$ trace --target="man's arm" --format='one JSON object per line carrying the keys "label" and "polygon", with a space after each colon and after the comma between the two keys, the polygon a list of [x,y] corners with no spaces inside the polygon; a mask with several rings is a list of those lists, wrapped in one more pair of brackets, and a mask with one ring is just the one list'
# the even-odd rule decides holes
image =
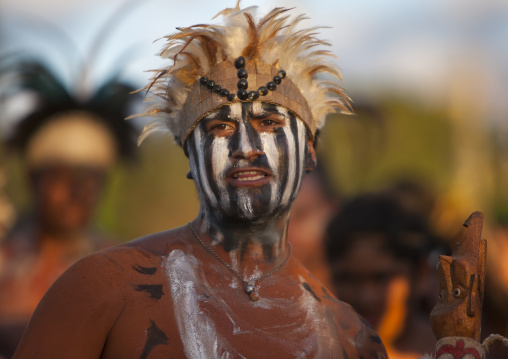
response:
{"label": "man's arm", "polygon": [[31,320],[15,355],[14,359],[50,358],[61,359],[99,358],[108,335],[114,323],[122,309],[121,292],[121,273],[117,265],[106,255],[99,253],[87,257],[75,264],[60,277],[48,291],[37,308]]}
{"label": "man's arm", "polygon": [[358,351],[359,358],[363,358],[382,359],[388,359],[387,353],[383,343],[374,328],[362,318],[360,318],[362,325],[361,329],[355,337],[354,340],[356,347]]}

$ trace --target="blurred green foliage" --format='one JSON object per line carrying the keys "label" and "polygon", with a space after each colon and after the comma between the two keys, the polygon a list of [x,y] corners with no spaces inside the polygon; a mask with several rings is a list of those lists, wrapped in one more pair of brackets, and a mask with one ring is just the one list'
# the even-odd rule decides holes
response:
{"label": "blurred green foliage", "polygon": [[[453,127],[445,109],[430,108],[406,99],[385,97],[374,103],[356,103],[354,116],[331,115],[319,137],[318,148],[318,160],[324,164],[337,192],[346,197],[367,191],[380,189],[399,180],[413,180],[424,184],[438,194],[447,191],[452,184],[454,152]],[[186,178],[188,164],[182,150],[167,137],[159,136],[147,140],[139,149],[139,157],[135,163],[122,165],[113,170],[96,216],[96,224],[100,229],[123,241],[182,225],[196,216],[200,208],[193,182]],[[8,184],[5,190],[19,211],[29,208],[29,196],[20,161],[9,158]],[[508,220],[508,195],[502,179],[508,171],[499,169],[499,164],[508,157],[507,151],[502,151],[502,136],[492,141],[499,144],[494,152],[498,156],[492,158],[499,173],[495,174],[498,195],[491,199],[500,219]]]}

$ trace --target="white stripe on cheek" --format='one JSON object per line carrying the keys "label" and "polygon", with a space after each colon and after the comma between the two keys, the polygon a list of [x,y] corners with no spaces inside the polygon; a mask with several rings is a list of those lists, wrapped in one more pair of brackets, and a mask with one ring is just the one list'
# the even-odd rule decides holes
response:
{"label": "white stripe on cheek", "polygon": [[300,170],[298,174],[298,182],[295,194],[299,192],[303,176],[306,166],[305,150],[306,144],[306,132],[305,127],[302,121],[295,117],[297,124],[297,136],[298,136],[297,140],[299,144],[299,150]]}
{"label": "white stripe on cheek", "polygon": [[276,181],[271,187],[270,210],[273,210],[280,200],[280,176],[279,151],[276,144],[275,139],[276,135],[274,134],[264,132],[260,134],[261,141],[263,146],[263,150],[267,158],[268,163],[270,170]]}
{"label": "white stripe on cheek", "polygon": [[213,175],[216,181],[217,185],[219,189],[219,199],[221,203],[224,208],[229,209],[230,206],[229,195],[226,188],[226,174],[229,157],[228,156],[228,144],[229,140],[225,137],[216,137],[212,143],[212,147],[211,151],[212,155],[212,165]]}
{"label": "white stripe on cheek", "polygon": [[198,158],[198,165],[196,170],[199,174],[199,178],[201,179],[202,189],[210,201],[212,206],[217,206],[217,200],[210,187],[206,174],[206,170],[204,158],[204,143],[202,133],[200,126],[197,126],[194,131],[194,136]]}
{"label": "white stripe on cheek", "polygon": [[[286,123],[283,129],[287,139],[288,146],[287,150],[288,178],[284,191],[281,204],[286,205],[289,201],[292,193],[295,180],[296,172],[296,158],[295,140],[292,132],[290,126],[291,122],[287,113],[284,109],[286,117]],[[283,108],[278,110],[282,112]]]}

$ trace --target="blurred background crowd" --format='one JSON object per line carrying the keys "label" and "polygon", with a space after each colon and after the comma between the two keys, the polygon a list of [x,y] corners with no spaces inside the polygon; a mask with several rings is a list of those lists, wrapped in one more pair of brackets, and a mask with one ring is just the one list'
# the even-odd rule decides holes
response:
{"label": "blurred background crowd", "polygon": [[[388,0],[380,2],[361,0],[311,0],[243,1],[242,6],[259,5],[261,14],[275,6],[295,7],[312,18],[306,25],[326,25],[321,36],[330,40],[356,113],[352,116],[330,115],[317,143],[319,168],[307,177],[292,211],[289,235],[296,256],[339,298],[351,304],[380,334],[392,358],[414,358],[435,348],[428,315],[438,297],[435,268],[439,254],[449,254],[463,232],[462,223],[475,209],[485,213],[484,237],[488,239],[487,295],[484,310],[484,335],[497,333],[508,336],[508,106],[508,2],[499,0]],[[185,177],[189,167],[181,149],[164,136],[150,138],[136,149],[136,136],[144,124],[144,119],[122,120],[140,109],[143,94],[129,95],[132,90],[143,87],[151,74],[143,71],[162,66],[155,54],[163,44],[152,41],[174,31],[174,27],[200,23],[224,8],[234,6],[234,1],[113,0],[109,1],[3,0],[0,4],[0,272],[0,357],[9,357],[34,308],[51,283],[75,260],[96,250],[184,224],[196,215],[199,205],[193,183]],[[488,358],[507,357],[494,351]]]}

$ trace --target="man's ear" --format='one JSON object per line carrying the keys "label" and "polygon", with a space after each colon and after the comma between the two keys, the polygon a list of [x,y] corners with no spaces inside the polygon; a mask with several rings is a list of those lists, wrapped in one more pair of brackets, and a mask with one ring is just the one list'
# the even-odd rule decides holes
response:
{"label": "man's ear", "polygon": [[315,169],[317,165],[317,160],[315,151],[313,143],[313,141],[309,139],[308,142],[308,149],[306,159],[306,172],[309,172]]}

